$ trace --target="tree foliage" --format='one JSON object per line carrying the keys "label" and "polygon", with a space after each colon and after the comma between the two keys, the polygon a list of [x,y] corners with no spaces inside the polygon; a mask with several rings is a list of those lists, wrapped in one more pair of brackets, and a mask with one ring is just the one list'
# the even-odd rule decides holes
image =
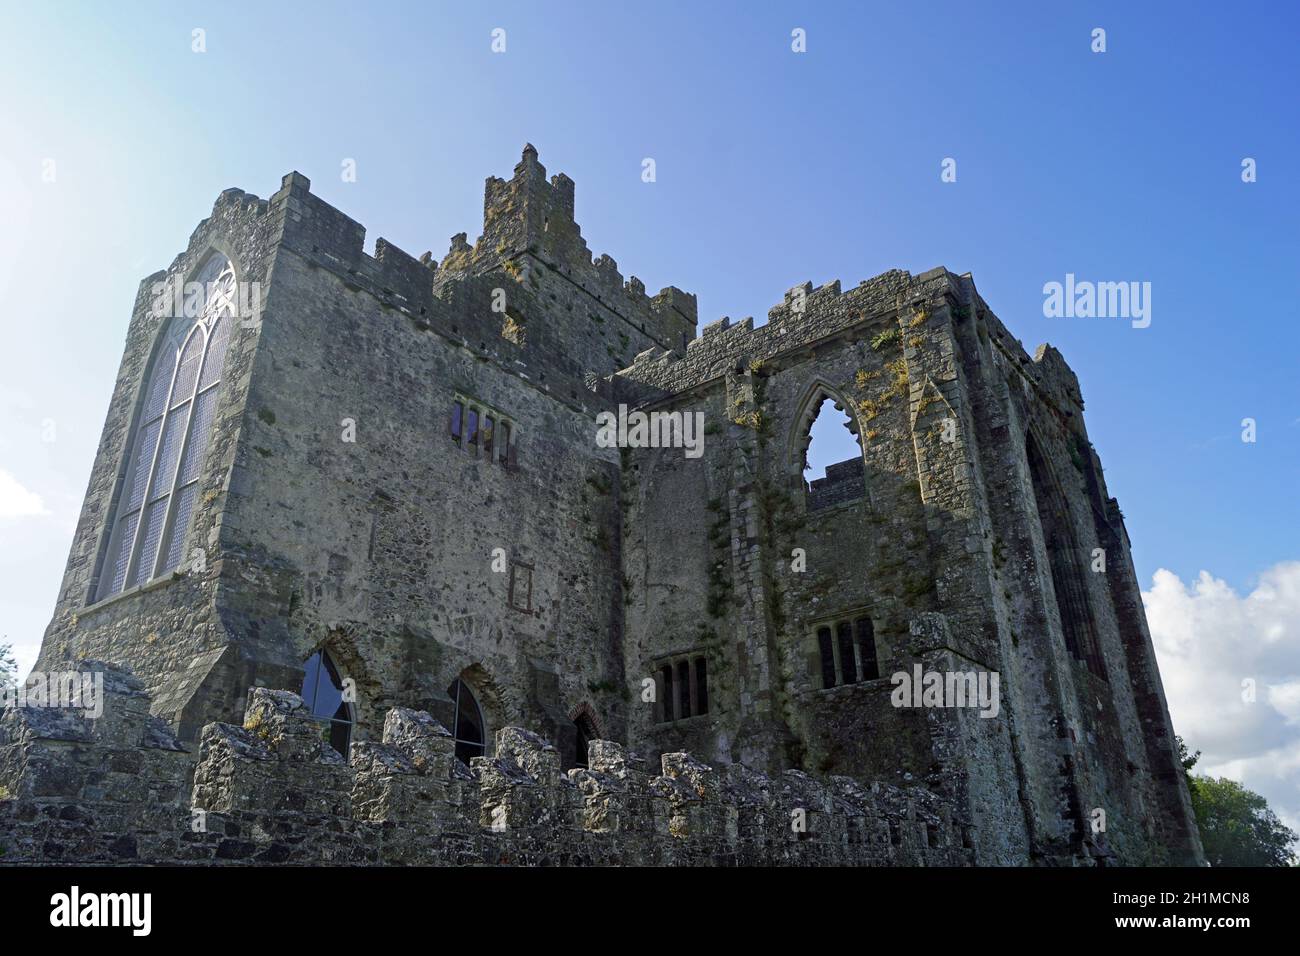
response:
{"label": "tree foliage", "polygon": [[1200,751],[1190,754],[1182,738],[1177,737],[1179,758],[1188,782],[1191,799],[1207,860],[1213,867],[1296,866],[1297,859],[1291,848],[1299,836],[1285,826],[1268,806],[1265,798],[1230,779],[1193,775],[1191,771],[1200,756]]}

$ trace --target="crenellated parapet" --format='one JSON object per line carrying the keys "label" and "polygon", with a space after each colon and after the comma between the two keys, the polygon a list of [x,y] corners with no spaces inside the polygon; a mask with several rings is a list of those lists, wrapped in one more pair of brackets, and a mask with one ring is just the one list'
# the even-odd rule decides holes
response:
{"label": "crenellated parapet", "polygon": [[[483,235],[472,245],[466,233],[457,233],[440,262],[428,251],[417,258],[383,238],[376,239],[373,256],[365,251],[366,230],[361,224],[311,193],[311,182],[299,172],[287,173],[280,189],[267,201],[237,189],[225,190],[191,239],[190,252],[205,246],[213,235],[244,234],[257,237],[254,246],[279,246],[338,276],[346,288],[372,296],[386,313],[404,316],[418,328],[444,336],[512,372],[528,366],[527,381],[564,401],[585,403],[593,380],[608,374],[605,349],[575,349],[575,328],[556,321],[554,302],[557,290],[573,292],[582,305],[567,310],[613,320],[639,345],[616,357],[618,398],[640,403],[665,399],[714,382],[738,364],[796,355],[846,334],[875,335],[908,320],[916,311],[951,305],[955,317],[978,317],[1010,373],[1021,376],[1054,404],[1071,412],[1082,407],[1077,380],[1054,348],[1041,347],[1033,358],[983,303],[969,278],[939,268],[917,275],[894,269],[844,291],[838,281],[814,288],[810,282],[790,289],[762,326],[721,318],[697,331],[697,297],[670,285],[651,297],[635,276],[625,278],[611,255],[593,255],[574,217],[574,181],[563,173],[548,177],[535,148],[528,144],[510,178],[489,177],[485,184]],[[529,320],[528,349],[502,338],[502,315],[493,309],[494,296],[504,289],[512,313]],[[145,285],[180,276],[179,269],[194,256],[180,255],[169,272],[149,277]]]}
{"label": "crenellated parapet", "polygon": [[675,287],[667,287],[652,297],[646,294],[644,283],[634,276],[625,279],[612,256],[604,253],[594,258],[574,217],[574,181],[560,173],[548,179],[534,146],[527,144],[510,180],[488,177],[485,188],[483,235],[472,248],[464,245],[464,236],[453,238],[453,246],[442,267],[444,277],[471,272],[481,273],[505,267],[525,283],[538,264],[556,273],[634,328],[669,348],[679,348],[694,335],[697,318],[696,297]]}
{"label": "crenellated parapet", "polygon": [[810,282],[787,291],[783,302],[769,311],[768,323],[756,328],[751,317],[737,323],[726,317],[704,326],[683,352],[651,348],[637,355],[634,364],[618,373],[615,382],[621,397],[631,401],[650,402],[699,389],[755,362],[769,363],[787,356],[794,356],[845,335],[867,336],[895,327],[913,298],[940,294],[905,272],[894,269],[843,292],[838,281],[814,289]]}
{"label": "crenellated parapet", "polygon": [[0,800],[0,842],[7,862],[111,862],[131,859],[158,863],[241,862],[248,863],[681,865],[835,863],[857,865],[958,865],[973,862],[964,846],[963,826],[943,800],[926,790],[866,785],[840,776],[821,781],[793,769],[773,779],[737,764],[714,769],[686,753],[666,753],[656,774],[635,754],[613,741],[591,741],[587,766],[561,772],[558,752],[548,741],[522,728],[505,727],[496,732],[494,753],[463,764],[455,757],[452,735],[427,713],[398,707],[387,712],[381,741],[353,741],[347,761],[331,747],[299,697],[286,691],[252,688],[243,725],[212,723],[204,728],[196,754],[187,753],[148,713],[148,700],[130,674],[94,661],[69,666],[105,676],[102,716],[89,717],[54,708],[11,707],[0,718],[0,773],[6,796]]}
{"label": "crenellated parapet", "polygon": [[[97,661],[84,661],[38,675],[26,686],[27,699],[0,710],[0,861],[128,860],[169,855],[188,800],[191,760],[168,726],[150,714],[150,698],[133,675]],[[50,706],[59,701],[77,706]]]}

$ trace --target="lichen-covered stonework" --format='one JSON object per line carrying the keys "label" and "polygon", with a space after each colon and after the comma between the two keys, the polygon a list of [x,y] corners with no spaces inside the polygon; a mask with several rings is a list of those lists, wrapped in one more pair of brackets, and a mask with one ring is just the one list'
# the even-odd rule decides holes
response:
{"label": "lichen-covered stonework", "polygon": [[[110,759],[151,767],[111,809],[96,801],[84,852],[104,860],[120,813],[158,815],[157,840],[135,841],[140,858],[384,862],[698,862],[1197,863],[1203,860],[1120,514],[1086,433],[1079,382],[1053,347],[1026,354],[963,274],[892,271],[854,286],[794,287],[761,326],[722,319],[696,332],[696,298],[672,286],[651,297],[608,256],[592,257],[574,219],[574,182],[544,170],[530,146],[509,180],[487,180],[483,234],[472,247],[461,233],[442,260],[412,257],[380,238],[367,255],[362,226],[315,196],[297,172],[268,201],[228,189],[168,270],[143,281],[61,592],[37,669],[88,658],[128,669],[139,688],[121,706],[147,709],[184,749],[128,748]],[[263,312],[232,339],[186,550],[204,559],[102,601],[93,600],[159,324],[148,312],[153,283],[190,277],[214,249],[231,259],[239,281],[260,283]],[[300,689],[305,659],[323,647],[356,689],[351,756],[330,758],[271,688]],[[602,447],[595,417],[621,408],[704,415],[703,454],[690,458],[682,448]],[[894,707],[891,674],[925,670],[997,672],[1000,709]],[[808,488],[801,477],[810,424],[826,398],[845,410],[863,452]],[[817,630],[869,619],[879,676],[825,687]],[[63,783],[34,804],[17,770],[0,814],[33,859],[63,837],[41,807],[82,805]],[[454,707],[446,689],[459,677],[475,692],[497,752],[465,768],[443,737]],[[474,402],[511,426],[507,460],[452,440],[448,418],[455,402]],[[763,838],[750,834],[752,791],[825,814],[834,851],[761,811]],[[707,704],[691,676],[688,716],[665,709],[664,667],[707,665]],[[288,843],[251,837],[262,815],[310,815]],[[198,838],[167,830],[194,808],[228,829]],[[929,842],[910,850],[919,818],[909,809],[890,823],[886,805],[933,808]],[[278,723],[274,745],[243,725],[246,712]],[[46,756],[38,726],[6,745]],[[696,850],[671,841],[676,828],[708,835]],[[663,765],[653,781],[629,752]],[[87,742],[77,761],[108,753]],[[308,846],[328,830],[333,848]]]}

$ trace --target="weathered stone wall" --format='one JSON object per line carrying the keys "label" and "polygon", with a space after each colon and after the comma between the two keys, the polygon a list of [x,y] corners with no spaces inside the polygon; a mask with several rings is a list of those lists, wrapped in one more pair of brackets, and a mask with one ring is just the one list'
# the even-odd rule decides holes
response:
{"label": "weathered stone wall", "polygon": [[[577,740],[569,715],[582,706],[605,732],[621,734],[626,687],[622,677],[616,454],[592,443],[594,410],[605,407],[592,372],[617,369],[658,339],[679,341],[694,322],[694,298],[671,288],[651,300],[635,278],[624,283],[607,256],[593,262],[572,219],[572,184],[549,185],[530,147],[511,182],[490,181],[483,239],[472,249],[458,236],[440,274],[428,255],[417,261],[380,238],[373,257],[363,253],[363,227],[310,194],[307,180],[292,173],[269,203],[228,191],[171,272],[183,280],[216,248],[240,265],[240,279],[263,284],[263,322],[237,339],[226,371],[202,501],[189,544],[206,549],[207,571],[184,569],[102,602],[88,601],[91,559],[125,455],[125,441],[157,327],[146,316],[152,277],[144,284],[63,594],[42,661],[81,652],[131,664],[159,697],[157,707],[191,739],[205,720],[233,716],[249,684],[291,684],[305,654],[324,644],[361,687],[359,733],[377,732],[375,715],[397,700],[432,707],[448,719],[445,687],[469,668],[491,724],[525,719],[572,748]],[[466,398],[509,417],[512,452],[508,468],[454,446],[447,431],[452,403]],[[492,571],[494,548],[531,572],[531,600],[521,612],[507,600],[511,571]]]}
{"label": "weathered stone wall", "polygon": [[638,756],[610,741],[591,741],[588,767],[561,772],[559,754],[545,739],[516,727],[498,730],[494,756],[474,758],[469,769],[455,758],[449,733],[427,713],[397,707],[386,714],[381,740],[355,742],[348,763],[326,743],[296,694],[262,689],[253,690],[242,725],[210,724],[203,729],[195,761],[149,712],[139,681],[94,661],[69,666],[106,671],[108,694],[103,718],[92,720],[67,712],[12,708],[0,715],[0,783],[9,794],[0,800],[0,862],[239,864],[470,865],[969,865],[969,826],[942,799],[920,788],[864,787],[846,776],[819,780],[793,770],[772,779],[735,764],[716,771],[685,753],[664,754],[661,775],[652,775]]}
{"label": "weathered stone wall", "polygon": [[[1082,424],[1078,382],[1055,350],[1046,346],[1031,360],[977,295],[970,280],[938,269],[917,277],[891,272],[843,294],[838,285],[793,289],[764,325],[715,323],[684,354],[648,353],[618,376],[619,393],[652,408],[723,410],[731,422],[705,454],[731,498],[714,538],[730,545],[715,576],[740,582],[725,593],[729,606],[715,625],[754,683],[714,724],[713,750],[697,729],[691,745],[738,759],[750,735],[797,767],[869,773],[875,780],[915,774],[953,796],[981,823],[976,838],[998,837],[981,848],[988,858],[1060,860],[1112,855],[1131,862],[1196,861],[1200,854],[1183,785],[1170,761],[1172,734],[1152,667],[1149,637],[1137,623],[1140,602],[1126,542]],[[945,669],[998,671],[1002,679],[1002,713],[991,720],[955,712],[916,714],[890,706],[888,674],[924,660],[947,660]],[[805,490],[799,474],[811,420],[826,397],[846,411],[863,448],[864,481],[856,500],[838,474],[832,507],[819,507],[827,485]],[[862,614],[873,620],[882,679],[823,689],[815,636],[817,626]],[[681,510],[678,478],[656,487],[654,473],[634,532],[661,565],[670,565],[680,533],[668,520]],[[745,708],[762,697],[775,701],[765,721],[748,719]],[[789,573],[794,548],[807,554],[807,572]],[[675,634],[686,635],[696,606],[687,604]],[[1099,547],[1107,551],[1107,572],[1091,571]],[[1106,833],[1091,832],[1096,810],[1106,813]],[[629,634],[645,629],[630,613]],[[937,611],[938,630],[922,622]],[[916,646],[918,626],[929,645]]]}
{"label": "weathered stone wall", "polygon": [[[987,861],[1013,862],[1029,856],[1028,841],[1014,796],[1008,798],[1005,781],[1014,778],[1007,717],[969,720],[967,714],[896,708],[891,702],[891,673],[918,665],[944,670],[996,670],[998,659],[965,623],[966,611],[951,596],[969,570],[966,533],[956,538],[962,555],[945,568],[940,518],[955,505],[937,500],[927,507],[918,476],[916,421],[932,405],[948,407],[926,367],[914,358],[921,344],[935,338],[943,355],[945,328],[925,307],[943,286],[934,275],[917,279],[894,272],[841,295],[838,287],[795,289],[758,330],[749,323],[713,327],[681,357],[646,357],[619,376],[626,393],[649,399],[651,408],[677,407],[725,416],[699,464],[682,460],[680,451],[658,453],[668,463],[647,475],[639,511],[628,524],[638,543],[627,550],[632,596],[637,597],[635,555],[649,553],[648,566],[671,567],[683,550],[684,525],[711,528],[710,601],[680,600],[685,585],[674,588],[656,619],[641,621],[635,599],[628,617],[630,673],[646,669],[696,631],[721,634],[718,667],[710,660],[710,699],[720,701],[712,735],[691,727],[690,745],[717,759],[758,760],[820,772],[848,772],[903,783],[922,779],[988,814],[977,831]],[[861,464],[836,469],[859,477],[856,495],[840,480],[834,508],[810,508],[801,475],[809,425],[827,397],[846,411],[865,452]],[[872,619],[880,678],[825,688],[815,630],[861,617]],[[678,524],[684,506],[677,473],[694,468],[708,473],[712,513]],[[685,736],[677,727],[650,726],[641,738],[668,749]],[[947,605],[959,627],[929,627],[926,616]],[[965,784],[973,769],[981,780],[1002,778],[984,793]],[[733,660],[740,675],[724,684],[711,676],[718,669],[725,680]],[[655,399],[666,389],[682,395],[670,403]],[[806,558],[806,570],[793,569],[797,552]]]}
{"label": "weathered stone wall", "polygon": [[1086,434],[1079,382],[1056,350],[1043,345],[1031,361],[983,302],[967,276],[959,279],[956,327],[963,346],[963,365],[989,498],[1004,504],[988,510],[997,585],[993,603],[998,629],[1012,639],[1004,664],[1020,714],[1019,760],[1026,769],[1031,820],[1045,846],[1078,838],[1083,818],[1099,809],[1106,813],[1109,846],[1119,857],[1136,862],[1185,862],[1201,855],[1160,684],[1146,664],[1153,656],[1149,635],[1132,612],[1141,600],[1115,499],[1107,498],[1099,462]]}
{"label": "weathered stone wall", "polygon": [[[254,567],[282,569],[276,591],[248,591],[241,617],[277,631],[298,661],[323,644],[358,685],[359,733],[378,734],[382,711],[398,703],[417,704],[451,720],[445,688],[469,668],[491,726],[525,721],[554,737],[575,707],[588,702],[610,729],[621,733],[620,698],[591,700],[590,684],[623,685],[616,647],[619,580],[616,528],[615,451],[594,448],[592,392],[549,393],[543,338],[530,336],[523,349],[472,325],[492,318],[490,284],[461,288],[455,309],[429,298],[421,324],[348,287],[346,275],[314,261],[322,252],[298,254],[306,239],[294,238],[281,251],[274,280],[278,307],[267,328],[250,399],[249,433],[243,464],[248,482],[227,508],[225,547]],[[511,422],[509,463],[451,439],[449,413],[457,400],[475,400]],[[510,600],[511,563],[531,569],[531,599],[516,607]],[[533,304],[506,277],[511,304],[529,315]],[[320,202],[304,194],[303,210],[314,210]],[[354,425],[355,441],[343,440]]]}

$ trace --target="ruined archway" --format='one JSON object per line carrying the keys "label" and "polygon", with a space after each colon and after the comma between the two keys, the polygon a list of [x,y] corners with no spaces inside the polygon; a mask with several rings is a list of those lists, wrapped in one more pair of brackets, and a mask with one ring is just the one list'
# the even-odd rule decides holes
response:
{"label": "ruined archway", "polygon": [[827,383],[817,381],[807,393],[794,420],[790,443],[791,457],[791,483],[802,491],[807,510],[819,510],[865,497],[865,469],[859,427],[851,404]]}

